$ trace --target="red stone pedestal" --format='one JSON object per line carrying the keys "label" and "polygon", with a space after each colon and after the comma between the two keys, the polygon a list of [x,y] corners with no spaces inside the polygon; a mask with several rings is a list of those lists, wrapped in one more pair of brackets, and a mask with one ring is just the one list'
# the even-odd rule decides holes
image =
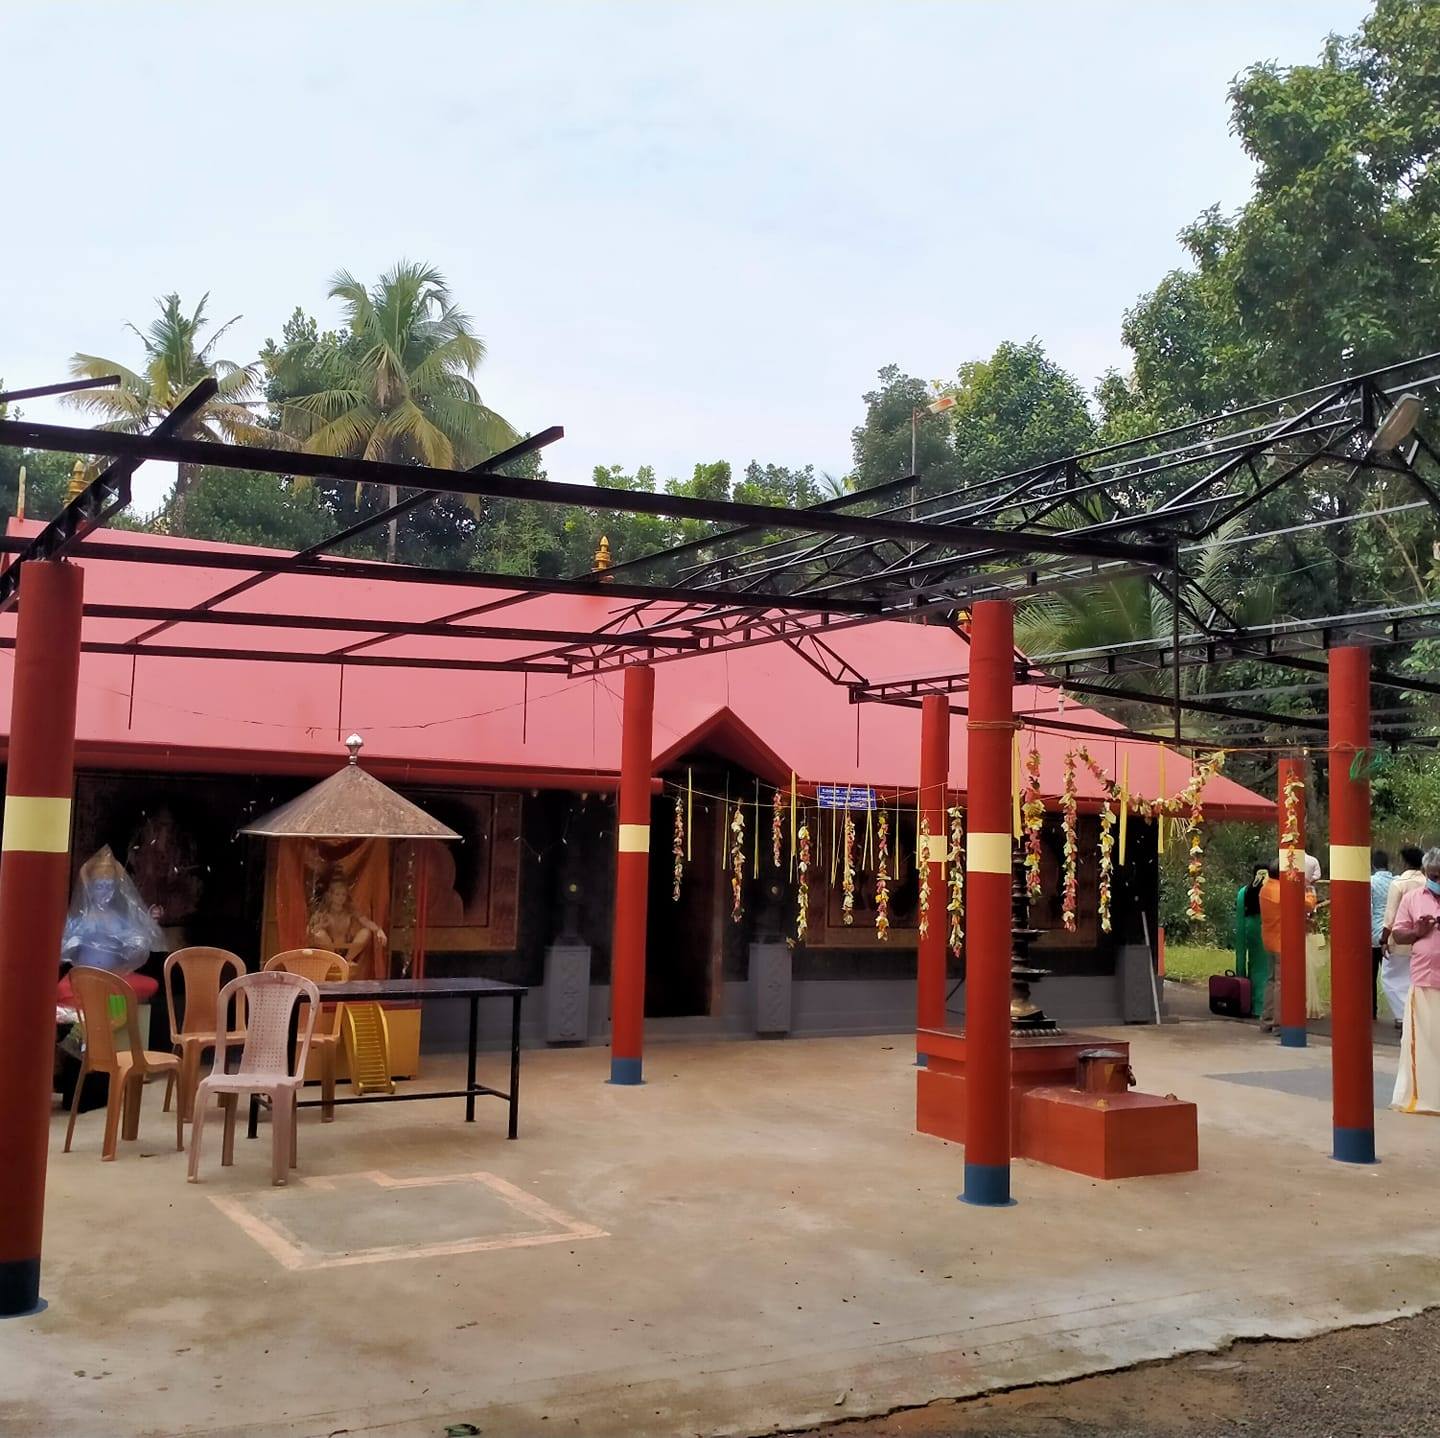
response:
{"label": "red stone pedestal", "polygon": [[[1198,1168],[1197,1112],[1194,1103],[1135,1092],[1101,1094],[1080,1091],[1073,1087],[1079,1053],[1096,1048],[1117,1050],[1129,1058],[1129,1043],[1074,1032],[1012,1037],[1011,1129],[1013,1154],[1094,1177],[1107,1179],[1192,1171]],[[917,1069],[917,1130],[957,1142],[965,1142],[965,1035],[961,1029],[922,1029],[917,1035],[917,1050],[927,1055],[927,1067]]]}

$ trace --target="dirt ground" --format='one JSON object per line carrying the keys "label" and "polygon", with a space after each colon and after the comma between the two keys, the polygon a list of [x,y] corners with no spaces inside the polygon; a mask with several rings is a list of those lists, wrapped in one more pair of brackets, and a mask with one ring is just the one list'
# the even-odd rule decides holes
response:
{"label": "dirt ground", "polygon": [[1428,1438],[1440,1431],[1440,1390],[1435,1377],[1440,1359],[1440,1308],[1415,1317],[1294,1342],[1239,1342],[1220,1353],[1200,1354],[1061,1384],[1019,1389],[986,1397],[932,1404],[879,1419],[837,1423],[807,1430],[793,1438],[1054,1438],[1223,1438],[1283,1435],[1287,1438]]}

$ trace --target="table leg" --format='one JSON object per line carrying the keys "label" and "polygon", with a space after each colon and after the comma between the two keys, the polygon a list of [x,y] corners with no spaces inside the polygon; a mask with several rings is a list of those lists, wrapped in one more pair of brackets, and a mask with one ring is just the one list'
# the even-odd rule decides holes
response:
{"label": "table leg", "polygon": [[518,1085],[519,1081],[521,996],[517,994],[512,997],[511,1055],[508,1139],[516,1139],[518,1134]]}
{"label": "table leg", "polygon": [[260,1103],[259,1095],[252,1092],[249,1098],[249,1107],[247,1129],[247,1139],[256,1139],[258,1132],[258,1122]]}
{"label": "table leg", "polygon": [[478,994],[471,994],[469,1001],[469,1026],[467,1072],[466,1122],[474,1122],[478,1032]]}

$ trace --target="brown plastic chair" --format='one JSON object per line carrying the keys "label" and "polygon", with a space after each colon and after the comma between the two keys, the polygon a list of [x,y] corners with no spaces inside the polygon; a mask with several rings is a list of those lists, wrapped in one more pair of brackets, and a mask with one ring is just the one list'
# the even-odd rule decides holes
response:
{"label": "brown plastic chair", "polygon": [[[64,1153],[70,1150],[85,1078],[90,1072],[106,1072],[109,1081],[102,1159],[108,1161],[115,1159],[117,1132],[129,1142],[137,1138],[143,1084],[151,1075],[167,1074],[165,1109],[169,1109],[180,1063],[177,1055],[143,1050],[139,1039],[136,993],[122,977],[101,969],[79,966],[72,968],[68,977],[80,1014],[84,1035],[84,1046],[64,1144]],[[119,1032],[112,1025],[110,999],[119,997],[125,1003],[122,1026],[128,1033],[128,1051],[117,1042]],[[177,1150],[183,1149],[183,1119],[178,1101],[176,1107]]]}
{"label": "brown plastic chair", "polygon": [[[235,1040],[228,1031],[217,1042],[213,1071],[198,1084],[188,1172],[189,1181],[197,1183],[208,1098],[217,1095],[225,1114],[222,1167],[233,1164],[235,1118],[240,1096],[260,1093],[270,1098],[272,1118],[272,1183],[282,1185],[297,1162],[296,1106],[319,1006],[318,990],[312,981],[293,973],[274,971],[243,975],[228,982],[218,995],[216,1019],[227,1023],[232,1002],[246,1008],[248,1021],[243,1040]],[[294,1073],[288,1067],[287,1052],[292,1015],[297,1002],[305,1005],[297,1030]],[[227,1072],[228,1052],[234,1041],[244,1043],[236,1072]]]}
{"label": "brown plastic chair", "polygon": [[[315,984],[349,981],[353,966],[339,954],[324,949],[302,948],[282,952],[269,959],[263,967],[268,973],[277,971],[300,975]],[[342,1039],[343,1004],[336,1004],[316,1021],[311,1047],[317,1053],[321,1071],[322,1101],[322,1122],[333,1122],[338,1052]]]}
{"label": "brown plastic chair", "polygon": [[[173,1044],[180,1059],[179,1076],[179,1100],[183,1121],[192,1119],[194,1094],[199,1081],[202,1054],[216,1046],[217,1005],[220,989],[225,982],[246,972],[244,962],[226,950],[209,947],[190,947],[173,952],[165,959],[163,974],[167,1010]],[[176,1018],[175,969],[180,971],[184,988],[183,1024]],[[234,1039],[244,1039],[243,997],[237,1012],[237,1029],[230,1035]]]}

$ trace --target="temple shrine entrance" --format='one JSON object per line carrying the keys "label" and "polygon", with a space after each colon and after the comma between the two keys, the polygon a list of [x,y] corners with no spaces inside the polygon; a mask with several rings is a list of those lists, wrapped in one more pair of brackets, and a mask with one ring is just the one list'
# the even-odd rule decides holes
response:
{"label": "temple shrine entrance", "polygon": [[[646,1018],[705,1017],[716,1011],[719,988],[719,938],[729,896],[729,873],[722,870],[722,830],[725,820],[719,804],[697,792],[694,799],[688,858],[678,901],[674,896],[672,839],[674,822],[674,799],[668,794],[652,800],[646,956],[645,1010]],[[697,770],[695,787],[708,791],[713,785],[702,784]]]}

